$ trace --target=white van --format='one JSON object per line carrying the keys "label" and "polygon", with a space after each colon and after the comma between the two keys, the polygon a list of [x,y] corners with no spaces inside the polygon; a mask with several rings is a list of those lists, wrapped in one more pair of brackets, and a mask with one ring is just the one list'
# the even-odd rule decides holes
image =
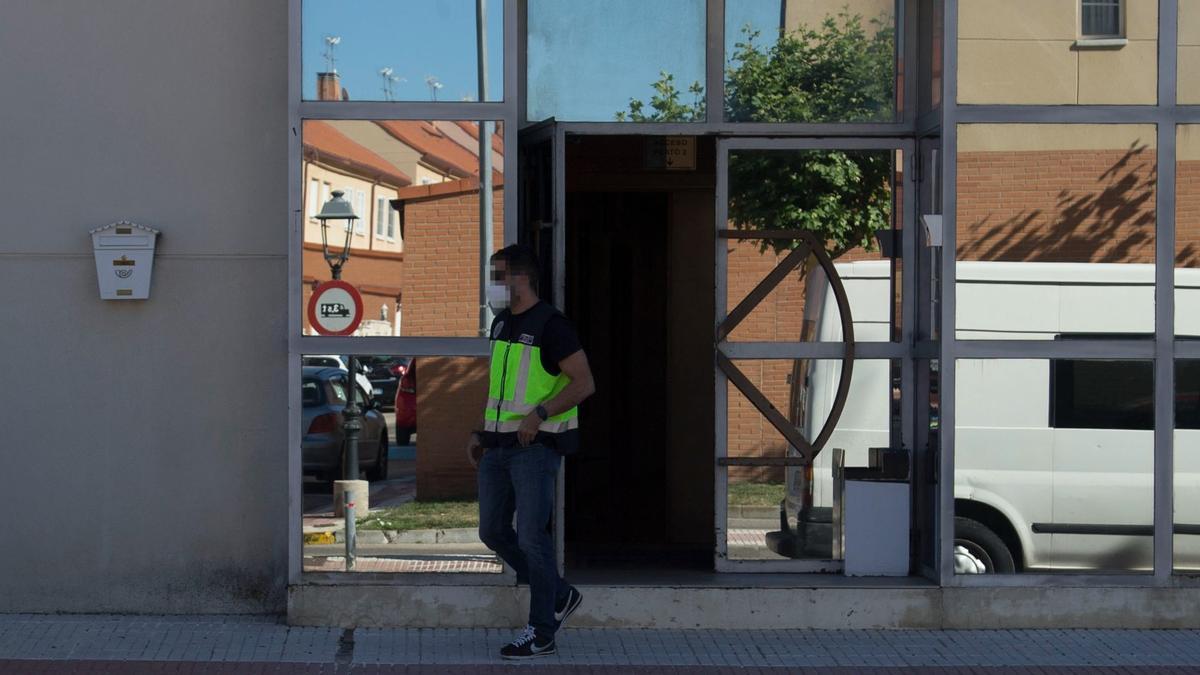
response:
{"label": "white van", "polygon": [[[956,373],[956,568],[961,572],[1009,572],[1027,570],[1152,570],[1153,481],[1153,369],[1151,361],[993,359],[958,361]],[[959,262],[957,266],[958,339],[1066,339],[1147,336],[1153,333],[1154,274],[1152,265],[1116,264]],[[895,384],[887,361],[856,359],[845,413],[814,466],[813,506],[831,505],[831,448],[845,448],[847,466],[866,466],[868,448],[888,446],[889,409]],[[1179,362],[1176,372],[1175,491],[1175,567],[1200,569],[1200,372],[1200,362]],[[858,342],[888,339],[889,261],[837,263],[849,297]],[[812,439],[824,424],[836,393],[840,363],[834,360],[809,361],[806,411],[802,429]],[[815,321],[816,340],[841,341],[838,308],[819,271],[811,280],[805,319]],[[1200,270],[1178,270],[1177,311],[1181,333],[1200,334],[1200,288]],[[802,472],[791,470],[783,518],[790,528],[798,526]]]}

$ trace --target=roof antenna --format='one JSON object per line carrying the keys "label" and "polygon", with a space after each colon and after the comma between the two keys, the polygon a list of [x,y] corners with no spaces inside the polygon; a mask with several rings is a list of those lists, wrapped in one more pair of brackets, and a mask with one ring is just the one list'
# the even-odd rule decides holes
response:
{"label": "roof antenna", "polygon": [[334,52],[337,45],[340,44],[341,36],[332,36],[328,35],[324,37],[325,46],[325,50],[323,54],[326,64],[326,72],[336,73],[336,61]]}
{"label": "roof antenna", "polygon": [[425,82],[430,90],[431,98],[433,101],[437,101],[437,91],[443,88],[444,86],[435,75],[430,75],[425,78]]}
{"label": "roof antenna", "polygon": [[406,78],[396,75],[391,67],[383,67],[379,72],[383,82],[383,92],[386,101],[395,101],[395,92],[394,87],[396,83],[406,81]]}

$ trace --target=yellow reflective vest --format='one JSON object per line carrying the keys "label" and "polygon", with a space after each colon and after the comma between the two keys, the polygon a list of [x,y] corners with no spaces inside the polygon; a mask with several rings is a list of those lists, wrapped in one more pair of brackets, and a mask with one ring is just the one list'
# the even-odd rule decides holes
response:
{"label": "yellow reflective vest", "polygon": [[[515,318],[509,310],[504,311],[494,320],[490,344],[491,350],[488,398],[484,416],[484,445],[490,447],[516,444],[515,435],[523,419],[533,412],[537,406],[551,399],[567,386],[569,379],[564,373],[551,374],[544,367],[541,360],[542,338],[546,323],[557,314],[557,309],[543,301]],[[577,445],[575,431],[578,427],[578,407],[572,408],[541,422],[536,440],[568,455]]]}

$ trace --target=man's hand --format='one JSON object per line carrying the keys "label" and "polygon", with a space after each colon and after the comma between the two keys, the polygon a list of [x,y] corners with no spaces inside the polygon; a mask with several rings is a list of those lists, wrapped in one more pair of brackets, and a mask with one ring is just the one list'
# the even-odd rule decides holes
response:
{"label": "man's hand", "polygon": [[517,433],[520,446],[530,445],[534,440],[540,424],[541,420],[535,412],[526,416],[522,421]]}
{"label": "man's hand", "polygon": [[473,467],[477,468],[485,450],[482,446],[480,436],[473,431],[470,435],[466,448],[469,461]]}

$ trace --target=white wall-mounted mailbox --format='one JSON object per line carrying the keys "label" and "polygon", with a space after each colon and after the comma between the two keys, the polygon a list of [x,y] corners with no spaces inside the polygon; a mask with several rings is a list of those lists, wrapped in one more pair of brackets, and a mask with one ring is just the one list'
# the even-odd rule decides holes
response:
{"label": "white wall-mounted mailbox", "polygon": [[121,221],[90,230],[92,238],[101,299],[108,300],[124,300],[147,299],[149,294],[154,253],[159,230],[126,221]]}

